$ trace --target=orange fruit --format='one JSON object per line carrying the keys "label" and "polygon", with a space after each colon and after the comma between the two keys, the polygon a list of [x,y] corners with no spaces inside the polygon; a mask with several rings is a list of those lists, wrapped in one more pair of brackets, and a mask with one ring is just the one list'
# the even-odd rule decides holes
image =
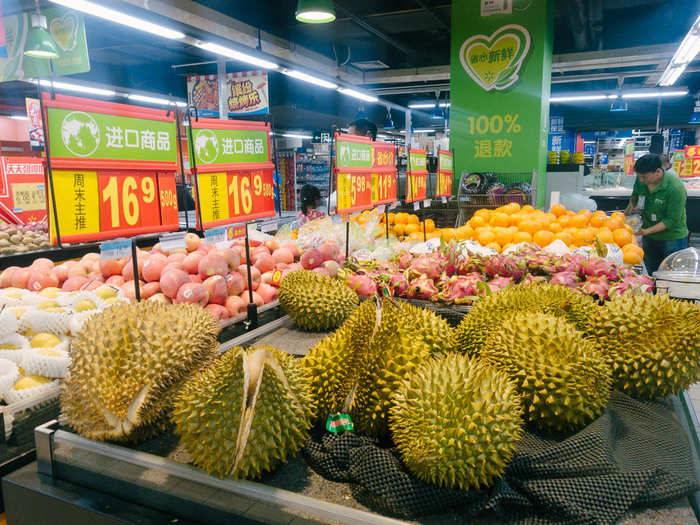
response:
{"label": "orange fruit", "polygon": [[608,227],[603,227],[598,230],[597,237],[605,244],[613,244],[614,240],[612,231]]}
{"label": "orange fruit", "polygon": [[516,213],[520,211],[520,205],[516,202],[512,202],[504,206],[504,213],[506,213],[510,215],[514,213]]}
{"label": "orange fruit", "polygon": [[422,232],[411,232],[408,236],[408,240],[411,241],[423,241],[423,236]]}
{"label": "orange fruit", "polygon": [[457,239],[462,240],[469,239],[474,235],[474,231],[469,225],[465,225],[461,227],[456,229],[456,233]]}
{"label": "orange fruit", "polygon": [[474,214],[474,216],[490,215],[491,211],[490,209],[486,208],[480,208],[482,209],[478,209]]}
{"label": "orange fruit", "polygon": [[596,214],[593,215],[590,220],[590,225],[594,227],[599,228],[605,225],[607,218],[604,213],[600,214],[599,215],[597,211]]}
{"label": "orange fruit", "polygon": [[525,219],[519,223],[519,230],[529,233],[531,235],[541,229],[540,223],[529,219]]}
{"label": "orange fruit", "polygon": [[569,225],[570,221],[570,216],[568,215],[562,215],[557,218],[557,222],[563,227],[565,228]]}
{"label": "orange fruit", "polygon": [[508,230],[512,232],[513,233],[515,233],[520,230],[519,229],[517,225],[513,225],[508,227]]}
{"label": "orange fruit", "polygon": [[442,236],[446,242],[448,242],[456,238],[456,229],[454,228],[442,228],[441,231]]}
{"label": "orange fruit", "polygon": [[400,212],[395,215],[395,224],[406,224],[408,220],[408,214],[404,212]]}
{"label": "orange fruit", "polygon": [[613,218],[618,218],[622,220],[624,223],[625,217],[624,213],[617,211],[615,212],[613,212],[610,217]]}
{"label": "orange fruit", "polygon": [[623,226],[623,228],[624,228],[631,233],[634,234],[634,229],[629,224],[625,223]]}
{"label": "orange fruit", "polygon": [[482,246],[486,246],[490,243],[496,241],[496,236],[494,232],[490,230],[484,230],[477,233],[477,240]]}
{"label": "orange fruit", "polygon": [[409,214],[408,217],[407,223],[410,224],[417,224],[420,222],[418,216],[414,214]]}
{"label": "orange fruit", "polygon": [[566,208],[561,204],[556,204],[551,207],[550,212],[551,213],[557,217],[565,216],[566,212]]}
{"label": "orange fruit", "polygon": [[611,231],[615,231],[617,229],[623,228],[625,223],[624,217],[620,217],[613,214],[606,222],[605,224]]}
{"label": "orange fruit", "polygon": [[523,212],[530,212],[534,211],[534,207],[532,205],[526,204],[528,205],[525,205],[521,208]]}
{"label": "orange fruit", "polygon": [[544,216],[547,222],[552,222],[557,220],[557,218],[554,214],[550,213],[545,213]]}
{"label": "orange fruit", "polygon": [[623,258],[623,262],[626,264],[641,264],[644,254],[643,250],[639,247],[633,244],[628,244],[622,248]]}
{"label": "orange fruit", "polygon": [[501,247],[498,243],[494,241],[485,246],[494,250],[499,253],[502,251]]}
{"label": "orange fruit", "polygon": [[431,219],[426,219],[425,222],[425,228],[427,233],[430,233],[435,231],[435,224],[433,220]]}
{"label": "orange fruit", "polygon": [[513,243],[515,243],[528,242],[526,243],[532,242],[532,237],[529,232],[523,231],[519,231],[513,234]]}
{"label": "orange fruit", "polygon": [[541,247],[547,246],[549,244],[554,240],[554,235],[551,231],[545,230],[540,230],[533,235],[533,241]]}
{"label": "orange fruit", "polygon": [[486,226],[486,222],[482,216],[478,216],[475,214],[468,222],[469,225],[474,229],[476,229],[480,227]]}
{"label": "orange fruit", "polygon": [[406,224],[404,230],[404,234],[407,235],[412,235],[410,234],[416,233],[420,231],[422,235],[422,228],[417,224]]}
{"label": "orange fruit", "polygon": [[390,212],[388,214],[389,224],[394,224],[395,222],[396,213]]}
{"label": "orange fruit", "polygon": [[573,237],[570,233],[565,231],[564,231],[559,232],[554,234],[554,239],[558,239],[565,243],[567,246],[571,245],[573,241]]}
{"label": "orange fruit", "polygon": [[576,230],[574,236],[574,240],[577,244],[582,245],[590,245],[594,240],[594,231],[590,228],[580,228]]}
{"label": "orange fruit", "polygon": [[571,227],[578,228],[583,228],[587,226],[590,218],[589,216],[581,214],[576,215],[572,216],[569,223]]}
{"label": "orange fruit", "polygon": [[510,218],[508,214],[500,212],[492,214],[489,222],[491,226],[495,226],[506,227],[510,225]]}
{"label": "orange fruit", "polygon": [[500,246],[504,246],[512,241],[514,234],[509,228],[503,228],[496,231],[496,236],[495,240]]}
{"label": "orange fruit", "polygon": [[547,225],[547,229],[551,232],[556,234],[557,233],[563,231],[563,227],[559,222],[555,221],[553,221]]}
{"label": "orange fruit", "polygon": [[619,247],[623,247],[633,242],[634,237],[632,233],[623,228],[619,228],[613,231],[613,237],[615,242]]}
{"label": "orange fruit", "polygon": [[401,223],[397,223],[394,227],[394,232],[395,232],[397,236],[403,236],[405,232],[406,225]]}

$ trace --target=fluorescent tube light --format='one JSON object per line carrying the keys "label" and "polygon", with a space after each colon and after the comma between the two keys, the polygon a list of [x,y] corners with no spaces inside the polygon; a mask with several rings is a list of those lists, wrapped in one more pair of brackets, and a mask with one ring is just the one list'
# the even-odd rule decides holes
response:
{"label": "fluorescent tube light", "polygon": [[209,42],[196,43],[197,47],[229,58],[261,67],[267,69],[275,69],[280,68],[278,64],[254,56],[217,44]]}
{"label": "fluorescent tube light", "polygon": [[289,138],[309,139],[309,140],[313,138],[312,136],[292,133],[282,133],[281,136]]}
{"label": "fluorescent tube light", "polygon": [[[407,106],[411,109],[430,109],[435,107],[435,103],[412,103]],[[441,103],[440,102],[439,107],[443,108],[446,107],[450,107],[450,103]]]}
{"label": "fluorescent tube light", "polygon": [[671,86],[676,82],[689,63],[693,61],[700,50],[700,15],[695,21],[669,62],[659,81],[659,85],[664,86]]}
{"label": "fluorescent tube light", "polygon": [[688,94],[688,90],[677,90],[675,91],[653,91],[634,93],[623,93],[621,98],[649,98],[664,97],[679,96],[683,96]]}
{"label": "fluorescent tube light", "polygon": [[9,118],[16,120],[27,121],[28,119],[28,117],[23,115],[11,115]]}
{"label": "fluorescent tube light", "polygon": [[337,84],[324,80],[302,72],[295,70],[288,69],[284,69],[282,72],[286,75],[322,87],[329,89],[335,89],[338,87]]}
{"label": "fluorescent tube light", "polygon": [[579,101],[584,101],[601,100],[609,98],[608,95],[604,95],[580,95],[564,96],[560,96],[550,97],[550,102],[556,102]]}
{"label": "fluorescent tube light", "polygon": [[366,94],[365,93],[348,88],[338,87],[337,90],[342,93],[349,96],[365,101],[370,102],[377,102],[378,98],[374,96]]}
{"label": "fluorescent tube light", "polygon": [[118,95],[115,91],[76,84],[45,80],[41,80],[41,86],[50,88],[53,84],[54,89],[67,91],[71,91],[103,96],[112,97]]}
{"label": "fluorescent tube light", "polygon": [[181,39],[185,37],[185,34],[179,31],[164,27],[107,7],[85,0],[50,0],[54,3],[92,15],[114,22],[170,39]]}
{"label": "fluorescent tube light", "polygon": [[177,101],[173,103],[173,101],[165,98],[161,98],[142,95],[136,94],[128,94],[127,97],[128,99],[146,103],[158,104],[163,105],[175,105],[179,107],[185,107],[188,105],[183,102]]}
{"label": "fluorescent tube light", "polygon": [[[438,131],[442,131],[441,130],[429,128],[419,128],[417,129],[413,129],[412,132],[413,134],[420,133],[429,133]],[[400,131],[401,135],[406,133],[405,129]]]}

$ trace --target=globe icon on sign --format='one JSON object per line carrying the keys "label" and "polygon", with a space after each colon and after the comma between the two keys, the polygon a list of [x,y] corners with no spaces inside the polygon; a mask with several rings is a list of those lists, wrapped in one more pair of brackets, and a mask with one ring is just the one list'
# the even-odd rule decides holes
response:
{"label": "globe icon on sign", "polygon": [[217,159],[219,151],[218,139],[212,130],[202,129],[197,132],[194,142],[194,146],[196,153],[198,159],[205,164],[209,164],[213,162]]}
{"label": "globe icon on sign", "polygon": [[87,157],[93,154],[99,145],[100,141],[100,131],[96,121],[92,116],[87,113],[78,111],[74,111],[66,115],[63,120],[61,126],[61,132],[62,140],[65,146],[70,152],[79,157]]}

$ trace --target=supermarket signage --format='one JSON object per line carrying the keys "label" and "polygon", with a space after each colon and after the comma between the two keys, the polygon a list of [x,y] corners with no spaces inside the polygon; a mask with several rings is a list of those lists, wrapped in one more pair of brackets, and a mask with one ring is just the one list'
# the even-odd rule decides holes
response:
{"label": "supermarket signage", "polygon": [[684,157],[685,157],[682,169],[675,171],[682,177],[696,177],[700,176],[700,146],[686,146],[684,152]]}
{"label": "supermarket signage", "polygon": [[397,189],[396,184],[397,180],[396,157],[396,148],[392,143],[372,142],[373,154],[373,158],[374,162],[371,176],[372,186],[371,200],[373,206],[395,202],[397,198]]}
{"label": "supermarket signage", "polygon": [[372,146],[369,140],[366,142],[354,142],[356,141],[338,139],[336,147],[337,149],[337,166],[340,168],[354,167],[359,168],[371,168],[373,165],[373,157]]}
{"label": "supermarket signage", "polygon": [[331,130],[314,130],[311,143],[331,143],[333,135]]}
{"label": "supermarket signage", "polygon": [[471,36],[462,44],[459,55],[462,66],[472,79],[482,88],[487,91],[494,89],[503,90],[515,83],[519,79],[518,72],[530,49],[530,36],[527,30],[522,25],[510,24],[501,27],[489,36],[478,34]]}
{"label": "supermarket signage", "polygon": [[204,230],[275,215],[274,196],[273,165],[270,158],[269,124],[258,122],[201,118],[197,120],[192,119],[189,128],[190,144],[194,150],[193,163],[196,170],[198,195],[196,201],[199,207],[198,224],[200,217]]}
{"label": "supermarket signage", "polygon": [[369,138],[351,135],[335,134],[336,160],[334,170],[337,192],[337,213],[344,214],[359,211],[372,207],[373,187],[372,173],[375,162],[372,142]]}
{"label": "supermarket signage", "polygon": [[[538,172],[538,189],[543,190],[546,186],[547,145],[549,126],[549,101],[552,42],[553,0],[542,0],[530,3],[509,13],[501,12],[483,16],[480,8],[483,3],[472,0],[455,0],[452,4],[451,82],[450,133],[451,147],[460,152],[455,164],[455,178],[463,172]],[[545,191],[538,191],[537,205],[544,206]]]}
{"label": "supermarket signage", "polygon": [[0,220],[12,224],[24,224],[28,222],[42,221],[46,219],[47,208],[45,176],[43,159],[34,157],[0,157]]}
{"label": "supermarket signage", "polygon": [[406,194],[405,199],[407,203],[422,201],[426,199],[427,195],[427,178],[428,174],[427,167],[427,154],[426,150],[414,149],[409,149],[409,170],[407,173]]}
{"label": "supermarket signage", "polygon": [[[179,228],[176,187],[174,174],[177,168],[177,145],[174,114],[166,111],[68,96],[43,93],[50,159],[52,168],[53,198],[49,199],[49,217],[50,238],[52,243],[86,242],[175,230]],[[57,225],[54,219],[54,205],[58,219]]]}
{"label": "supermarket signage", "polygon": [[625,175],[634,175],[634,160],[635,142],[633,138],[632,140],[628,140],[625,144],[624,170]]}
{"label": "supermarket signage", "polygon": [[123,238],[121,239],[116,239],[102,242],[100,245],[100,260],[110,260],[130,257],[132,252],[132,240]]}
{"label": "supermarket signage", "polygon": [[440,150],[438,153],[437,189],[435,193],[435,197],[446,197],[452,194],[453,162],[453,156],[452,152]]}
{"label": "supermarket signage", "polygon": [[[228,116],[234,116],[264,114],[269,113],[268,79],[267,72],[263,70],[231,73],[227,74],[224,83],[224,103],[228,110]],[[187,77],[187,89],[189,103],[197,108],[200,117],[219,117],[219,87],[217,75],[202,75]]]}

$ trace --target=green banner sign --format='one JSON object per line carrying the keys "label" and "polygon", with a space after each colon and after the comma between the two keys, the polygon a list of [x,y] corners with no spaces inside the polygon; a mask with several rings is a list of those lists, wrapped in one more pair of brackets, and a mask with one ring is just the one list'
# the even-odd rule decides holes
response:
{"label": "green banner sign", "polygon": [[422,171],[427,169],[427,162],[426,153],[424,152],[421,153],[409,152],[410,157],[409,162],[409,167],[411,171]]}
{"label": "green banner sign", "polygon": [[373,166],[373,156],[371,143],[360,143],[340,140],[336,142],[337,156],[337,168],[347,167],[370,168]]}
{"label": "green banner sign", "polygon": [[51,155],[57,157],[120,160],[177,162],[177,145],[175,123],[72,110],[47,107]]}
{"label": "green banner sign", "polygon": [[202,128],[204,129],[191,129],[196,163],[208,165],[216,164],[253,163],[269,161],[267,132],[254,130],[223,130]]}
{"label": "green banner sign", "polygon": [[453,171],[453,156],[443,153],[439,153],[439,162],[438,167],[440,171]]}
{"label": "green banner sign", "polygon": [[[552,38],[553,0],[538,0],[517,8],[506,3],[501,7],[471,0],[454,0],[452,4],[452,20],[450,136],[451,146],[457,154],[455,181],[462,172],[531,172],[536,169],[538,176],[537,206],[543,206],[546,171]],[[522,181],[530,179],[523,175]]]}
{"label": "green banner sign", "polygon": [[[51,60],[53,68],[53,75],[60,76],[86,72],[90,71],[90,67],[83,16],[77,12],[63,7],[56,7],[42,10],[47,19],[47,29],[56,44],[59,57]],[[3,17],[7,47],[7,58],[0,58],[0,82],[35,78],[40,77],[48,77],[50,73],[48,60],[24,56],[24,50],[31,27],[29,12]]]}

